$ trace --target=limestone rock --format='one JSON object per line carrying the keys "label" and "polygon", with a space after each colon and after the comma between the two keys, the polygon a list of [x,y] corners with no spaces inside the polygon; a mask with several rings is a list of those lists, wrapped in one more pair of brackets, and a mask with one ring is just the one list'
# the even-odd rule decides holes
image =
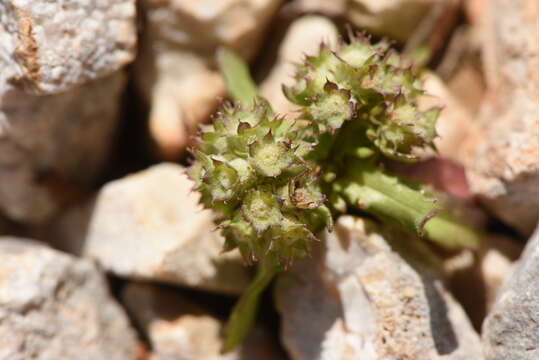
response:
{"label": "limestone rock", "polygon": [[392,244],[399,247],[402,253],[411,247],[417,247],[407,255],[414,268],[398,253],[394,252],[372,223],[352,217],[341,217],[334,232],[325,238],[325,248],[316,249],[313,258],[299,262],[279,279],[276,296],[278,309],[282,316],[282,341],[293,360],[340,359],[429,359],[482,359],[479,340],[464,312],[429,269],[416,260],[424,255],[419,245],[408,239]]}
{"label": "limestone rock", "polygon": [[317,0],[296,0],[296,5],[301,11],[320,12],[332,16],[342,15],[347,17],[349,21],[358,27],[380,35],[386,35],[403,42],[408,39],[428,12],[437,6],[442,8],[446,16],[452,11],[457,8],[458,1],[452,0],[335,0],[331,1]]}
{"label": "limestone rock", "polygon": [[196,125],[208,119],[218,103],[218,98],[225,95],[224,81],[216,69],[214,58],[214,54],[218,46],[225,46],[233,49],[249,60],[254,56],[269,21],[283,0],[225,0],[221,1],[205,0],[167,0],[163,1],[143,0],[142,5],[145,22],[145,26],[140,48],[140,56],[137,60],[135,70],[136,84],[145,100],[150,106],[149,123],[150,135],[161,155],[166,158],[171,159],[178,157],[187,146],[190,134],[196,129]]}
{"label": "limestone rock", "polygon": [[486,91],[486,85],[479,64],[479,60],[470,55],[464,59],[464,63],[456,70],[455,74],[448,79],[447,86],[451,92],[467,110],[474,117],[478,114]]}
{"label": "limestone rock", "polygon": [[519,240],[497,234],[487,234],[482,240],[479,251],[464,250],[459,254],[444,261],[444,270],[452,293],[459,301],[468,314],[476,329],[480,329],[485,319],[486,315],[490,312],[504,280],[511,274],[515,262],[522,251],[523,245]]}
{"label": "limestone rock", "polygon": [[111,144],[118,119],[119,99],[125,84],[125,77],[123,73],[118,72],[109,76],[59,94],[39,96],[28,94],[9,83],[0,81],[0,122],[5,125],[0,127],[0,211],[10,218],[27,223],[40,223],[51,217],[62,203],[69,200],[70,188],[86,187],[93,181],[102,169]]}
{"label": "limestone rock", "polygon": [[101,169],[116,127],[120,93],[125,83],[124,74],[116,71],[134,58],[135,32],[135,5],[133,0],[117,0],[102,2],[96,0],[64,2],[9,0],[0,2],[0,105],[0,211],[14,220],[26,223],[39,223],[49,219],[64,201],[70,187],[76,188],[90,184]]}
{"label": "limestone rock", "polygon": [[149,32],[156,32],[154,39],[173,46],[181,47],[212,57],[216,47],[223,45],[232,48],[248,58],[253,56],[269,21],[283,0],[227,0],[216,2],[212,0],[201,0],[197,1],[185,0],[166,0],[162,1],[144,0],[143,4]]}
{"label": "limestone rock", "polygon": [[135,0],[115,0],[107,1],[89,0],[61,1],[31,0],[7,0],[0,3],[0,67],[3,71],[0,75],[0,83],[7,81],[24,86],[27,91],[42,94],[51,94],[65,91],[77,85],[84,84],[91,80],[109,75],[131,61],[134,57],[136,39],[135,20]]}
{"label": "limestone rock", "polygon": [[264,97],[271,103],[274,110],[280,114],[288,114],[293,116],[298,107],[287,100],[283,94],[282,89],[282,84],[291,85],[294,83],[293,77],[295,73],[295,63],[301,62],[306,55],[314,55],[318,52],[320,44],[324,42],[332,47],[336,45],[338,40],[339,34],[337,28],[331,21],[324,17],[320,16],[305,16],[294,21],[290,26],[280,46],[278,59],[271,72],[266,78],[260,86],[260,93]]}
{"label": "limestone rock", "polygon": [[442,108],[441,112],[436,125],[436,129],[439,136],[435,141],[436,147],[440,156],[453,160],[461,164],[466,162],[467,149],[462,147],[464,140],[469,136],[474,136],[477,130],[477,126],[468,110],[453,94],[447,87],[442,80],[432,73],[427,73],[423,78],[425,91],[426,95],[422,96],[419,100],[419,104],[421,108],[426,109],[437,106]]}
{"label": "limestone rock", "polygon": [[489,16],[485,18],[484,45],[483,52],[488,90],[487,98],[480,117],[480,132],[469,141],[474,150],[469,162],[467,175],[473,192],[479,196],[492,212],[524,234],[531,233],[539,218],[539,48],[539,43],[535,40],[539,35],[539,4],[532,0],[493,0],[486,2]]}
{"label": "limestone rock", "polygon": [[48,223],[43,226],[38,227],[34,227],[31,236],[46,242],[56,249],[79,257],[83,256],[84,246],[95,205],[95,197],[80,202],[68,207],[62,211],[59,215],[55,217]]}
{"label": "limestone rock", "polygon": [[486,11],[489,0],[467,0],[463,2],[465,12],[469,21],[473,25],[482,25],[484,21],[487,16]]}
{"label": "limestone rock", "polygon": [[221,253],[224,240],[215,228],[212,212],[202,209],[198,203],[199,197],[198,192],[192,191],[193,183],[187,178],[184,168],[178,165],[164,163],[108,184],[98,194],[89,225],[86,239],[83,249],[85,255],[95,259],[107,270],[121,277],[159,281],[228,293],[240,293],[249,282],[248,270],[241,262],[239,252]]}
{"label": "limestone rock", "polygon": [[321,0],[295,0],[293,3],[296,8],[301,12],[310,13],[320,13],[325,15],[334,17],[341,16],[346,13],[348,6],[349,0],[335,0],[331,1]]}
{"label": "limestone rock", "polygon": [[213,316],[202,308],[191,303],[178,294],[171,290],[148,284],[131,283],[124,289],[123,298],[129,310],[134,314],[135,320],[147,335],[153,347],[152,360],[275,360],[280,359],[278,352],[274,349],[267,333],[260,328],[255,328],[239,349],[233,351],[227,354],[219,354],[222,343],[223,322]]}
{"label": "limestone rock", "polygon": [[538,326],[539,302],[539,284],[537,280],[537,274],[539,270],[539,231],[536,231],[528,243],[520,259],[517,263],[511,275],[506,279],[494,305],[483,325],[483,344],[486,357],[490,360],[500,360],[504,359],[519,360],[530,360],[539,358],[539,330]]}
{"label": "limestone rock", "polygon": [[485,240],[480,251],[480,255],[478,264],[482,278],[485,284],[485,294],[487,302],[487,313],[490,311],[504,282],[512,272],[514,267],[515,262],[519,257],[522,252],[523,245],[517,240],[498,235],[490,235]]}
{"label": "limestone rock", "polygon": [[2,237],[0,243],[0,358],[13,360],[34,359],[109,359],[114,360],[133,359],[135,347],[135,334],[129,325],[126,315],[110,295],[104,278],[93,263],[86,260],[80,260],[25,239]]}
{"label": "limestone rock", "polygon": [[[205,59],[197,54],[187,50],[162,51],[156,55],[142,49],[141,57],[137,60],[136,69],[136,80],[141,93],[150,106],[148,125],[150,136],[159,154],[166,159],[175,159],[185,150],[189,142],[189,137],[196,129],[198,124],[207,120],[225,94],[225,86],[224,81],[216,69]],[[154,47],[153,43],[150,39],[145,45]]]}

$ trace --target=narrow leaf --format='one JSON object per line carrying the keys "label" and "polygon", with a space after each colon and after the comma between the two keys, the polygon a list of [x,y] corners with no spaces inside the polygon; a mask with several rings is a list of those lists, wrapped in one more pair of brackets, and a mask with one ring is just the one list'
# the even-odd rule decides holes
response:
{"label": "narrow leaf", "polygon": [[257,94],[257,88],[249,72],[249,68],[242,58],[238,56],[235,52],[226,48],[218,48],[217,57],[220,70],[224,77],[228,91],[234,100],[238,101],[244,106],[250,106],[254,100]]}

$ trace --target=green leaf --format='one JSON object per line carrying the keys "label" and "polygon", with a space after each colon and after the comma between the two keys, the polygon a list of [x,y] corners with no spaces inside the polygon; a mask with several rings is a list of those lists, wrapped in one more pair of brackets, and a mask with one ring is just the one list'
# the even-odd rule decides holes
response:
{"label": "green leaf", "polygon": [[445,211],[442,211],[425,224],[424,231],[426,238],[448,248],[457,248],[461,247],[476,248],[479,246],[482,235],[472,228],[463,224],[457,219],[453,217]]}
{"label": "green leaf", "polygon": [[242,58],[238,56],[235,52],[226,48],[219,48],[217,54],[217,59],[221,73],[223,74],[229,92],[233,99],[239,102],[244,106],[251,106],[257,94],[257,88],[249,72],[249,68]]}
{"label": "green leaf", "polygon": [[428,195],[424,190],[415,189],[397,178],[387,174],[380,168],[370,163],[355,159],[349,159],[347,166],[348,172],[344,178],[336,182],[333,188],[344,197],[349,204],[374,215],[387,223],[399,226],[411,232],[429,239],[441,245],[449,248],[460,247],[476,247],[479,242],[480,236],[468,227],[458,222],[447,214],[442,212],[442,208],[433,197]]}
{"label": "green leaf", "polygon": [[222,353],[226,353],[232,350],[243,341],[248,334],[254,323],[260,300],[260,296],[280,269],[280,266],[270,259],[266,259],[259,263],[256,277],[251,283],[234,307],[228,321],[226,328],[226,337],[221,350]]}

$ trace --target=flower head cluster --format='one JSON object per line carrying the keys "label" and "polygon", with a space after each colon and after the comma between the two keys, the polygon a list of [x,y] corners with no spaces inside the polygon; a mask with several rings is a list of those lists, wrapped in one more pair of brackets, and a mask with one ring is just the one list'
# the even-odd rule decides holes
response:
{"label": "flower head cluster", "polygon": [[237,247],[249,263],[269,254],[286,265],[295,258],[303,256],[309,249],[309,242],[316,238],[312,235],[332,219],[324,204],[325,197],[320,190],[315,166],[303,159],[312,150],[312,144],[302,139],[302,128],[295,121],[274,115],[268,103],[262,99],[257,99],[251,108],[226,105],[217,116],[213,124],[203,127],[199,139],[199,143],[194,155],[196,160],[191,170],[191,174],[201,195],[201,201],[207,207],[218,210],[224,217],[219,225],[226,237],[226,250]]}
{"label": "flower head cluster", "polygon": [[373,46],[365,37],[359,36],[349,44],[343,45],[335,52],[323,45],[318,55],[306,58],[303,64],[298,65],[295,85],[284,88],[284,93],[290,101],[302,106],[302,117],[311,120],[319,133],[334,133],[352,119],[358,137],[366,136],[368,145],[385,156],[403,161],[416,160],[411,151],[413,147],[433,146],[433,141],[436,136],[435,124],[439,111],[436,107],[423,112],[418,110],[416,103],[417,97],[423,94],[422,85],[412,67],[404,64],[404,60],[383,41]]}
{"label": "flower head cluster", "polygon": [[[326,194],[333,211],[342,211],[347,195],[343,197],[333,182],[336,176],[344,177],[351,174],[344,160],[348,156],[370,158],[370,168],[375,169],[377,154],[405,161],[414,160],[413,147],[433,146],[435,135],[435,123],[439,109],[419,111],[415,100],[424,92],[412,67],[402,65],[403,61],[384,41],[373,46],[364,38],[355,38],[352,42],[334,51],[322,46],[318,55],[306,58],[304,63],[298,66],[295,85],[283,89],[289,100],[301,106],[301,114],[298,121],[274,115],[270,105],[265,100],[257,98],[251,107],[225,105],[212,124],[202,127],[191,173],[204,205],[221,213],[220,227],[226,238],[225,249],[238,248],[248,263],[270,255],[285,265],[306,254],[315,233],[325,226],[331,225],[331,214],[325,204]],[[384,202],[380,216],[391,215],[390,206]],[[374,213],[380,200],[379,196],[370,198]],[[410,218],[423,220],[423,215],[412,214]]]}

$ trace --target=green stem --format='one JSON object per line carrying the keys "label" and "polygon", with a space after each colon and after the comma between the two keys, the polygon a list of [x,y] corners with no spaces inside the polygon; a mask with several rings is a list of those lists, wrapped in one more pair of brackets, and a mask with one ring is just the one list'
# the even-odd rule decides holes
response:
{"label": "green stem", "polygon": [[228,321],[226,329],[226,337],[221,350],[222,354],[228,352],[234,349],[237,345],[241,343],[248,334],[253,325],[255,320],[260,299],[260,296],[280,269],[280,266],[276,264],[273,260],[265,259],[259,262],[256,276],[234,307]]}
{"label": "green stem", "polygon": [[239,102],[244,106],[250,106],[257,95],[257,88],[250,74],[248,66],[236,53],[231,50],[224,48],[219,48],[217,55],[217,58],[220,70],[224,77],[228,91],[233,99]]}
{"label": "green stem", "polygon": [[341,194],[349,205],[362,209],[376,216],[387,223],[399,226],[409,231],[425,237],[445,247],[451,248],[460,247],[478,247],[480,236],[469,227],[460,223],[441,208],[434,198],[428,196],[421,190],[414,189],[395,177],[387,174],[380,168],[364,160],[349,159],[346,165],[347,173],[343,178],[334,183],[333,190]]}

